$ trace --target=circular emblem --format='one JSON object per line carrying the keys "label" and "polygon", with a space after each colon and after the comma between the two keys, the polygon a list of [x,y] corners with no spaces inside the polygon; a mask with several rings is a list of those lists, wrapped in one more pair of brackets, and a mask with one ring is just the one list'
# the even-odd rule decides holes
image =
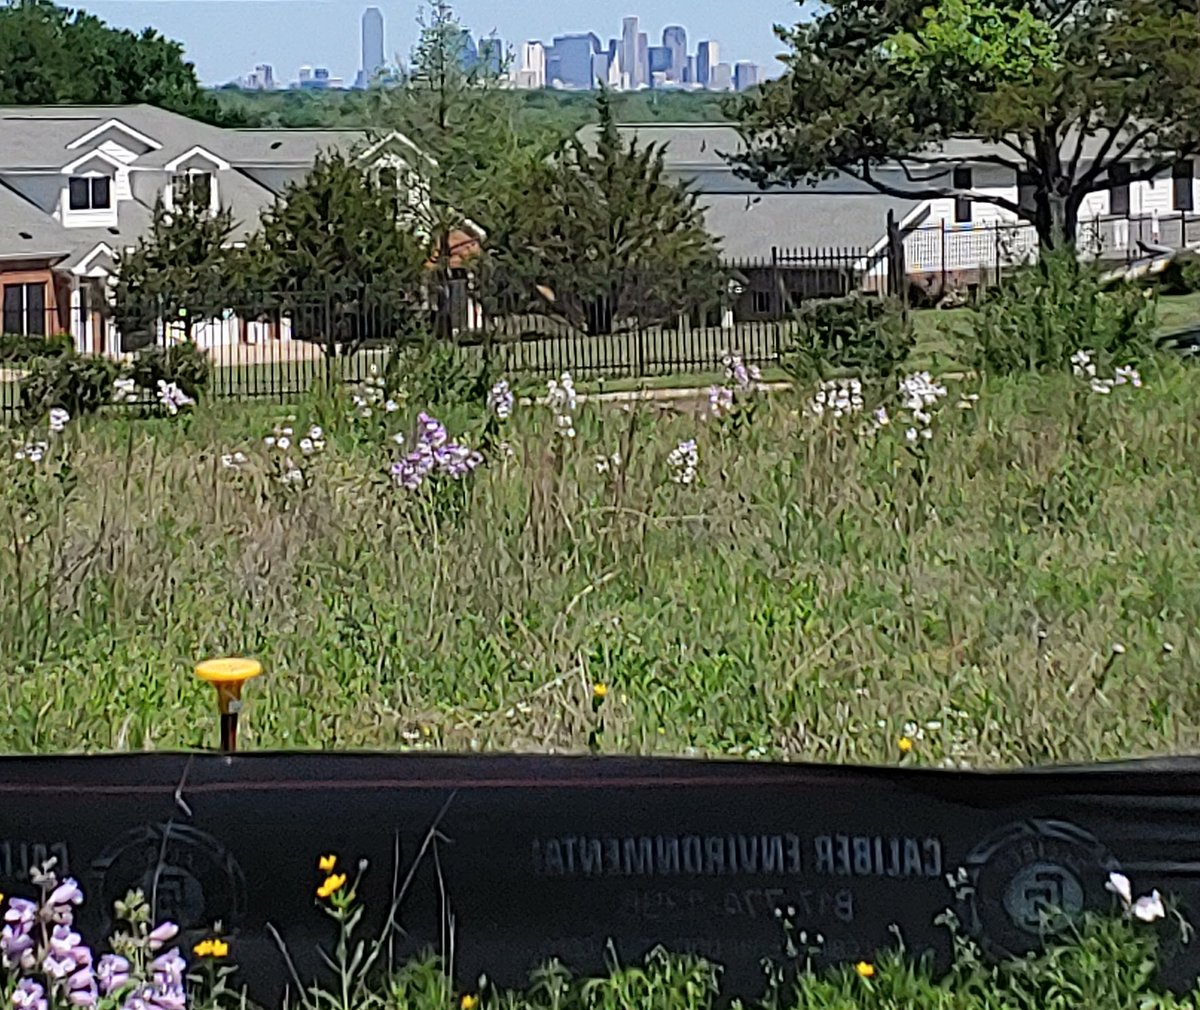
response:
{"label": "circular emblem", "polygon": [[1003,905],[1013,923],[1031,933],[1040,934],[1054,917],[1061,915],[1069,921],[1075,919],[1084,908],[1084,896],[1082,884],[1071,870],[1059,864],[1047,862],[1036,862],[1018,871],[1012,878],[1004,895]]}
{"label": "circular emblem", "polygon": [[218,921],[227,932],[236,929],[245,914],[246,890],[244,875],[234,858],[215,838],[192,827],[169,823],[136,828],[121,836],[94,860],[91,867],[104,905],[106,920],[111,920],[114,903],[125,898],[130,891],[140,890],[152,907],[155,922],[174,921],[185,933],[208,931]]}
{"label": "circular emblem", "polygon": [[964,927],[988,950],[999,955],[1018,955],[1036,948],[1042,938],[1057,933],[1085,910],[1109,907],[1112,897],[1104,890],[1109,874],[1119,869],[1118,860],[1090,832],[1068,822],[1048,819],[1031,819],[1006,826],[989,836],[969,853],[963,868],[967,885],[958,889],[959,917]]}

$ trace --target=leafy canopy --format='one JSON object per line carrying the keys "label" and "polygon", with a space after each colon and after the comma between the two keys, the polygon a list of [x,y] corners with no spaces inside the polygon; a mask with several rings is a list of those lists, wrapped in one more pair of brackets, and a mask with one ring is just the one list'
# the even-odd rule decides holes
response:
{"label": "leafy canopy", "polygon": [[148,103],[211,122],[222,120],[221,107],[200,87],[193,65],[185,61],[182,46],[148,28],[137,34],[112,28],[94,16],[55,5],[51,0],[14,0],[0,7],[0,105],[79,104],[119,104]]}
{"label": "leafy canopy", "polygon": [[[1001,207],[1035,225],[1044,246],[1073,240],[1078,212],[1087,193],[1109,186],[1113,164],[1134,161],[1129,181],[1153,178],[1200,151],[1200,62],[1193,56],[1200,37],[1194,4],[1178,0],[951,0],[931,5],[925,0],[830,0],[817,18],[778,32],[789,48],[785,75],[737,102],[735,111],[749,150],[737,161],[742,172],[760,183],[812,181],[841,171],[892,195],[920,198],[966,195]],[[957,189],[939,144],[955,136],[972,136],[990,142],[973,161],[983,167],[1020,173],[1031,199],[1021,202],[1008,193]]]}

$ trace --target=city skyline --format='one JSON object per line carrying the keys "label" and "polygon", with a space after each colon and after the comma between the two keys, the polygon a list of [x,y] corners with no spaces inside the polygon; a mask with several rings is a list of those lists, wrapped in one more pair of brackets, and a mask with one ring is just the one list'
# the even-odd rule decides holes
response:
{"label": "city skyline", "polygon": [[[383,19],[385,62],[407,61],[418,33],[418,4],[363,0],[95,0],[80,6],[116,26],[138,30],[148,25],[183,44],[203,83],[214,86],[236,81],[261,64],[273,67],[276,84],[284,86],[296,80],[301,66],[327,69],[331,79],[354,83],[363,69],[363,13],[368,6],[378,8]],[[691,50],[703,39],[719,40],[722,59],[757,63],[762,74],[776,73],[773,56],[783,47],[771,32],[772,23],[794,23],[802,9],[792,0],[745,0],[732,20],[727,6],[711,0],[626,0],[602,14],[597,5],[579,0],[561,0],[549,11],[541,4],[498,14],[489,0],[460,0],[454,12],[475,37],[495,33],[505,40],[519,66],[524,42],[541,39],[547,46],[554,37],[594,34],[605,43],[624,17],[636,14],[643,27],[650,26],[652,43],[657,48],[661,28],[678,24],[686,30]]]}

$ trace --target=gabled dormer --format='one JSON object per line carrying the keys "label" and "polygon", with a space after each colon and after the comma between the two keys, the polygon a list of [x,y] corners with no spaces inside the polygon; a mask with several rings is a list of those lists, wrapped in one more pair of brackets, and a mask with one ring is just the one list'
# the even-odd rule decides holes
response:
{"label": "gabled dormer", "polygon": [[104,151],[89,150],[60,169],[64,180],[56,216],[66,228],[116,227],[118,220],[117,211],[118,201],[130,197],[128,174],[126,166]]}
{"label": "gabled dormer", "polygon": [[163,195],[164,206],[170,211],[181,204],[186,194],[190,194],[200,205],[208,208],[211,213],[216,214],[220,210],[219,173],[230,170],[230,163],[200,146],[196,146],[166,163],[165,168],[168,179]]}
{"label": "gabled dormer", "polygon": [[102,152],[121,164],[127,165],[148,154],[161,149],[161,144],[152,138],[136,130],[117,119],[110,119],[77,138],[67,145],[66,150],[70,152],[97,151]]}

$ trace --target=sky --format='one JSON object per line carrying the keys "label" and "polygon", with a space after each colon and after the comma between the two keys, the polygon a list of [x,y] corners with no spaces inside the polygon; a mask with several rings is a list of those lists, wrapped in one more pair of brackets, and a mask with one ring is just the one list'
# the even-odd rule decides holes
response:
{"label": "sky", "polygon": [[[385,52],[407,59],[417,34],[418,0],[91,0],[66,0],[69,6],[82,7],[115,26],[139,30],[148,25],[181,42],[204,84],[225,84],[264,62],[273,65],[277,80],[294,81],[299,65],[325,66],[351,83],[360,65],[360,17],[366,6],[379,6],[385,19]],[[622,0],[618,5],[609,0],[498,0],[457,0],[453,6],[461,22],[478,35],[495,32],[514,48],[527,38],[548,41],[555,35],[593,31],[603,40],[619,35],[622,16],[638,14],[652,44],[659,44],[663,26],[682,23],[688,31],[688,49],[693,52],[698,39],[716,39],[723,61],[749,60],[768,68],[781,48],[771,29],[775,23],[793,24],[801,11],[794,0]]]}

